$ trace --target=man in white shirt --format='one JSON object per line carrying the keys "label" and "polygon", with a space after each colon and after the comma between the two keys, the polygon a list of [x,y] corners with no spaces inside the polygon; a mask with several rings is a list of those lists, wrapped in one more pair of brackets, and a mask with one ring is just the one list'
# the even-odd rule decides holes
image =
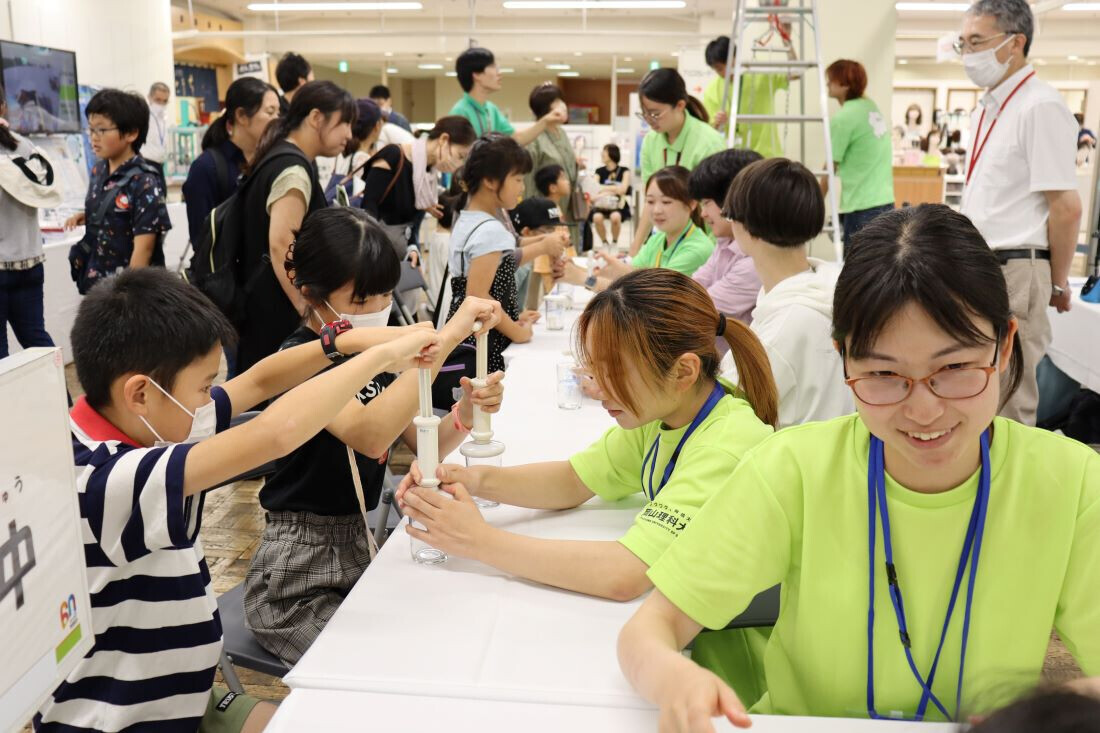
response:
{"label": "man in white shirt", "polygon": [[167,108],[170,96],[170,90],[167,84],[158,81],[152,84],[147,97],[150,112],[148,131],[145,144],[140,148],[140,155],[162,171],[161,175],[163,190],[167,190],[163,174],[163,165],[167,159],[169,146]]}
{"label": "man in white shirt", "polygon": [[961,53],[966,73],[973,83],[988,90],[972,114],[966,176],[961,212],[969,217],[1001,260],[1013,312],[1017,316],[1025,369],[1020,388],[1001,410],[1002,415],[1032,426],[1035,422],[1038,399],[1036,368],[1051,340],[1048,305],[1063,313],[1070,309],[1069,272],[1077,241],[1082,207],[1076,188],[1075,155],[1076,123],[1059,92],[1037,77],[1027,58],[1034,32],[1034,17],[1026,0],[977,0],[966,13],[956,50]]}

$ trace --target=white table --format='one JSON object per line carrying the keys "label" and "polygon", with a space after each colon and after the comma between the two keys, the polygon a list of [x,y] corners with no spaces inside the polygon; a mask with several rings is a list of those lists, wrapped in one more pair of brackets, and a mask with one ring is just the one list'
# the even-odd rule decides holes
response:
{"label": "white table", "polygon": [[1048,312],[1052,330],[1052,340],[1046,354],[1060,370],[1086,388],[1100,393],[1100,314],[1100,304],[1089,303],[1080,299],[1080,290],[1085,278],[1071,278],[1070,285],[1073,292],[1071,311],[1059,314],[1052,307]]}
{"label": "white table", "polygon": [[[275,717],[267,729],[268,733],[295,733],[308,730],[348,731],[402,731],[408,733],[482,733],[517,730],[527,733],[560,733],[564,731],[653,731],[658,727],[656,710],[510,702],[491,702],[412,695],[400,695],[321,690],[294,690],[281,704]],[[754,715],[751,731],[758,733],[953,733],[959,728],[949,724]],[[714,721],[717,733],[731,733],[737,729],[723,719]]]}

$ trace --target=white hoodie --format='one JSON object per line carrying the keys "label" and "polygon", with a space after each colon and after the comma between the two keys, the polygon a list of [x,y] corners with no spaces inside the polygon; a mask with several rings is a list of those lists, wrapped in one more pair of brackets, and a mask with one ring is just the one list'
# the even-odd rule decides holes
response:
{"label": "white hoodie", "polygon": [[[840,269],[835,263],[808,257],[812,270],[782,280],[769,292],[760,291],[751,327],[766,348],[779,394],[779,419],[780,427],[833,418],[854,412],[854,405],[850,391],[844,383],[843,365],[831,339],[833,294]],[[731,355],[727,353],[722,363],[723,376],[736,383],[736,371]]]}

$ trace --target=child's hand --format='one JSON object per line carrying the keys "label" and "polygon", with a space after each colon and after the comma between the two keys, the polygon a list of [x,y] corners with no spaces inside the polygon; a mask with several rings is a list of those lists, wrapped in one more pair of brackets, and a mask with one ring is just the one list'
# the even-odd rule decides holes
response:
{"label": "child's hand", "polygon": [[537,322],[538,322],[541,317],[541,313],[536,310],[524,310],[519,315],[516,321],[522,324],[532,325]]}
{"label": "child's hand", "polygon": [[405,528],[409,535],[453,556],[475,557],[478,550],[483,544],[486,532],[492,529],[485,521],[468,491],[461,483],[443,483],[440,488],[452,497],[443,496],[434,491],[417,486],[405,491],[403,511],[409,518],[422,524],[427,530],[421,530],[411,525]]}
{"label": "child's hand", "polygon": [[474,332],[473,328],[475,322],[481,322],[481,328],[476,333],[486,332],[498,324],[503,314],[498,302],[486,299],[471,296],[467,296],[452,319],[447,325],[455,324],[456,328],[460,331],[459,340],[461,341]]}
{"label": "child's hand", "polygon": [[531,323],[520,320],[516,324],[520,332],[517,338],[511,339],[515,343],[526,343],[531,341],[533,337],[533,329]]}
{"label": "child's hand", "polygon": [[568,244],[568,233],[563,237],[559,231],[544,235],[543,244],[543,253],[553,260],[560,258],[564,253],[565,248]]}
{"label": "child's hand", "polygon": [[64,229],[67,231],[79,226],[85,225],[85,212],[81,211],[69,217],[64,224]]}
{"label": "child's hand", "polygon": [[[437,469],[436,478],[449,483],[461,482],[475,493],[480,485],[480,477],[479,470],[486,467],[471,469],[453,464],[443,464]],[[423,478],[417,460],[411,464],[408,474],[401,481],[395,493],[395,499],[400,509],[404,512],[405,506],[403,499],[409,489],[420,484]]]}
{"label": "child's hand", "polygon": [[504,377],[504,372],[497,371],[487,376],[485,387],[475,389],[471,380],[465,376],[461,378],[460,383],[464,393],[459,403],[459,419],[467,426],[472,424],[472,409],[475,404],[485,412],[490,414],[499,412],[503,400],[504,388],[502,381]]}
{"label": "child's hand", "polygon": [[374,348],[381,349],[388,360],[385,369],[392,371],[401,371],[412,368],[424,367],[431,364],[440,350],[441,339],[438,333],[428,329],[414,329],[396,339]]}

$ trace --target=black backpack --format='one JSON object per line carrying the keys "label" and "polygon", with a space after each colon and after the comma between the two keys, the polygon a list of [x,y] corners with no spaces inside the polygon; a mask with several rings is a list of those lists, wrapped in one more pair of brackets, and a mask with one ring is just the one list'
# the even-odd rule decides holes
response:
{"label": "black backpack", "polygon": [[249,274],[243,271],[245,233],[247,213],[245,209],[246,192],[259,173],[274,160],[288,156],[298,158],[308,169],[312,164],[300,151],[288,147],[269,155],[251,172],[234,193],[213,209],[204,220],[202,232],[192,233],[191,241],[195,251],[183,278],[202,292],[238,327],[243,323],[245,299],[259,276],[267,266],[266,261],[256,272]]}

